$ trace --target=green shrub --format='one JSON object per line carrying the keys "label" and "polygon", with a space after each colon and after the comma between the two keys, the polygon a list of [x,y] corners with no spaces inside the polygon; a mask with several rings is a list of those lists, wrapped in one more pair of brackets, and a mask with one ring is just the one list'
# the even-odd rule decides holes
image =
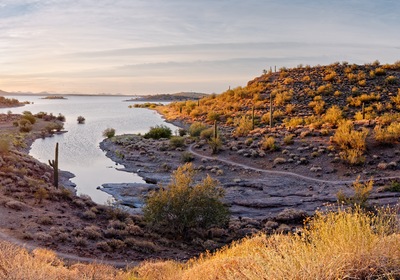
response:
{"label": "green shrub", "polygon": [[85,123],[85,118],[82,116],[78,116],[77,119],[78,124],[82,124]]}
{"label": "green shrub", "polygon": [[34,116],[29,112],[24,112],[24,113],[21,118],[21,120],[26,120],[30,122],[30,124],[35,124],[36,120],[35,116]]}
{"label": "green shrub", "polygon": [[212,154],[217,154],[220,150],[222,146],[222,142],[220,138],[218,137],[211,137],[208,142],[210,147],[212,151]]}
{"label": "green shrub", "polygon": [[183,128],[179,128],[178,132],[179,136],[183,137],[184,136],[187,134],[187,130]]}
{"label": "green shrub", "polygon": [[114,137],[116,132],[114,128],[108,128],[103,131],[103,136],[109,138],[110,138]]}
{"label": "green shrub", "polygon": [[149,131],[144,136],[144,138],[160,139],[163,138],[170,138],[172,134],[172,132],[170,128],[164,125],[156,125],[155,127],[151,127]]}
{"label": "green shrub", "polygon": [[400,181],[393,180],[389,185],[385,186],[385,191],[394,192],[400,192]]}
{"label": "green shrub", "polygon": [[28,119],[22,118],[18,123],[19,128],[20,132],[30,132],[32,129],[32,125],[30,121]]}
{"label": "green shrub", "polygon": [[177,136],[172,136],[170,139],[170,146],[174,148],[180,147],[184,147],[185,145],[185,139],[183,137]]}
{"label": "green shrub", "polygon": [[1,136],[0,141],[0,154],[4,155],[9,153],[10,148],[11,144],[10,143],[10,139],[4,136]]}
{"label": "green shrub", "polygon": [[65,116],[60,113],[59,114],[56,118],[58,121],[65,122],[66,120]]}
{"label": "green shrub", "polygon": [[211,126],[211,128],[203,129],[205,130],[201,131],[200,136],[200,138],[205,139],[211,139],[213,136],[214,130]]}
{"label": "green shrub", "polygon": [[181,156],[181,162],[184,163],[192,162],[194,160],[194,156],[189,152],[186,151],[182,153]]}
{"label": "green shrub", "polygon": [[160,190],[150,193],[143,210],[145,220],[151,227],[162,230],[168,230],[179,235],[185,235],[189,229],[198,228],[206,229],[215,226],[225,225],[229,218],[229,213],[226,206],[219,200],[223,197],[224,192],[217,181],[208,176],[200,182],[196,184],[194,180],[195,170],[190,162],[178,168],[173,174],[171,182],[166,188],[160,188]]}
{"label": "green shrub", "polygon": [[50,123],[45,126],[45,130],[49,133],[52,133],[55,129],[55,131],[59,131],[63,128],[63,124],[58,122],[52,122]]}
{"label": "green shrub", "polygon": [[212,111],[210,111],[207,115],[207,119],[210,121],[218,121],[220,118],[220,114],[216,112]]}
{"label": "green shrub", "polygon": [[203,124],[199,122],[194,122],[189,128],[189,135],[193,137],[199,137],[202,131],[206,129],[206,126]]}

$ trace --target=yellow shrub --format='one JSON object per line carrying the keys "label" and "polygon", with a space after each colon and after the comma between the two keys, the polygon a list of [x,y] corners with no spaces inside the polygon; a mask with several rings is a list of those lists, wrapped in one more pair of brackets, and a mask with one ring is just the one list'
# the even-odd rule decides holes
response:
{"label": "yellow shrub", "polygon": [[338,106],[334,105],[333,106],[329,108],[323,118],[323,121],[331,124],[336,126],[342,118],[342,111]]}
{"label": "yellow shrub", "polygon": [[325,84],[327,85],[322,85],[317,89],[317,93],[322,94],[328,94],[333,93],[334,90],[332,84]]}
{"label": "yellow shrub", "polygon": [[332,71],[334,72],[331,72],[326,75],[325,76],[323,79],[324,81],[328,81],[330,82],[334,80],[337,76],[336,72]]}
{"label": "yellow shrub", "polygon": [[304,119],[301,117],[295,117],[291,118],[288,118],[284,120],[284,125],[287,127],[292,127],[292,128],[297,126],[305,124],[304,123]]}
{"label": "yellow shrub", "polygon": [[306,75],[308,76],[304,76],[302,79],[302,82],[307,83],[311,82],[311,80],[310,76]]}
{"label": "yellow shrub", "polygon": [[289,114],[293,113],[295,111],[296,105],[292,104],[287,104],[286,107],[286,113]]}
{"label": "yellow shrub", "polygon": [[389,125],[390,126],[384,127],[383,127],[379,125],[374,128],[374,136],[375,140],[381,143],[386,144],[393,144],[400,140],[400,123],[398,122],[394,122]]}
{"label": "yellow shrub", "polygon": [[397,108],[400,109],[400,90],[399,88],[397,96],[391,97],[392,102],[394,102]]}
{"label": "yellow shrub", "polygon": [[333,141],[337,144],[342,151],[340,154],[340,157],[347,162],[351,164],[358,164],[363,162],[364,160],[363,154],[366,148],[366,138],[368,134],[368,129],[364,128],[360,131],[355,131],[351,121],[345,121],[340,124],[335,133],[333,137]]}
{"label": "yellow shrub", "polygon": [[190,261],[186,264],[170,263],[172,262],[146,263],[136,269],[140,279],[175,279],[179,280],[188,279],[198,280],[219,279],[322,279],[330,280],[337,279],[396,279],[400,277],[400,235],[393,225],[396,221],[396,215],[392,213],[384,213],[372,216],[357,209],[353,211],[343,211],[324,213],[318,213],[307,225],[301,234],[267,236],[263,234],[244,239],[213,254],[208,253]]}
{"label": "yellow shrub", "polygon": [[238,136],[246,136],[252,129],[252,122],[251,118],[246,116],[242,116],[242,117],[235,120],[235,125],[237,126],[234,132],[235,135]]}
{"label": "yellow shrub", "polygon": [[269,150],[273,151],[277,149],[279,147],[276,144],[275,138],[270,136],[264,136],[264,137],[261,141],[261,148],[264,150]]}

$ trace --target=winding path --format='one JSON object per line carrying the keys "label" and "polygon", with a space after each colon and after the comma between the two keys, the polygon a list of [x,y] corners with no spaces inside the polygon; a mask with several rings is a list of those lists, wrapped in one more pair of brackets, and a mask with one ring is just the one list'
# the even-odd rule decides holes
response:
{"label": "winding path", "polygon": [[[336,185],[352,184],[355,180],[333,180],[335,181],[328,180],[324,180],[311,177],[291,172],[285,171],[267,170],[254,167],[233,161],[225,159],[218,157],[207,156],[193,150],[195,143],[194,143],[189,146],[188,151],[198,157],[213,160],[219,161],[227,164],[240,167],[247,170],[251,170],[259,172],[266,174],[275,175],[290,176],[295,178],[299,178],[307,181],[327,184]],[[384,180],[399,179],[400,176],[392,176],[388,177],[374,178],[374,181]],[[360,180],[360,182],[366,182],[370,180]]]}

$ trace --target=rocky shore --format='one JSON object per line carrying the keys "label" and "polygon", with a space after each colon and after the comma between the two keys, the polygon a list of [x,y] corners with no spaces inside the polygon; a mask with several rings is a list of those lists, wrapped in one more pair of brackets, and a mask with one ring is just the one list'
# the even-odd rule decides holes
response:
{"label": "rocky shore", "polygon": [[[220,181],[226,192],[225,201],[229,206],[233,218],[240,219],[244,217],[261,221],[276,220],[283,213],[291,213],[295,216],[311,215],[317,210],[337,203],[337,195],[339,191],[349,195],[353,194],[352,182],[356,180],[357,174],[350,176],[342,176],[336,172],[331,173],[327,172],[322,177],[320,171],[316,172],[312,170],[312,166],[306,163],[307,169],[300,165],[292,170],[282,167],[285,165],[272,165],[268,169],[260,162],[271,161],[265,158],[241,156],[231,149],[226,149],[217,156],[211,156],[211,152],[205,144],[200,141],[196,143],[188,137],[185,141],[185,147],[173,148],[167,139],[156,140],[148,139],[135,135],[122,135],[114,138],[105,140],[99,145],[113,161],[124,166],[123,170],[136,173],[144,179],[145,183],[119,184],[110,184],[104,185],[104,191],[114,196],[121,205],[128,206],[133,213],[140,213],[140,209],[148,192],[168,183],[171,172],[184,162],[184,158],[190,154],[193,158],[193,163],[198,173],[199,178],[209,174]],[[389,181],[384,179],[375,182],[375,187],[370,196],[369,204],[374,205],[394,205],[399,202],[400,192],[383,192],[382,187]],[[295,173],[299,170],[309,170],[305,173]],[[328,164],[324,164],[324,170],[331,168]],[[396,173],[387,173],[388,177]]]}

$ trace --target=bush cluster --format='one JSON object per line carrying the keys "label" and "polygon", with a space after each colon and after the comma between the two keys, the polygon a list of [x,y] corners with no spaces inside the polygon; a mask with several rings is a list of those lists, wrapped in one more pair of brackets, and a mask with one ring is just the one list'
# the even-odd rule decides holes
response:
{"label": "bush cluster", "polygon": [[172,133],[171,129],[168,127],[164,125],[156,125],[155,127],[151,127],[149,131],[144,135],[144,138],[158,139],[165,138],[169,139],[171,137]]}
{"label": "bush cluster", "polygon": [[365,159],[363,155],[366,148],[366,138],[368,134],[368,130],[364,128],[360,131],[356,131],[351,121],[345,121],[340,124],[335,133],[333,137],[333,141],[337,144],[342,151],[340,155],[343,160],[351,164],[358,164],[363,163]]}
{"label": "bush cluster", "polygon": [[145,220],[154,228],[165,231],[170,231],[181,236],[187,233],[189,229],[198,228],[208,229],[212,226],[220,226],[225,224],[229,218],[229,213],[227,208],[220,200],[224,195],[223,189],[219,186],[219,182],[208,176],[196,184],[194,177],[195,171],[191,163],[187,163],[180,167],[173,173],[171,183],[165,188],[161,187],[159,191],[152,192],[149,196],[143,209]]}

